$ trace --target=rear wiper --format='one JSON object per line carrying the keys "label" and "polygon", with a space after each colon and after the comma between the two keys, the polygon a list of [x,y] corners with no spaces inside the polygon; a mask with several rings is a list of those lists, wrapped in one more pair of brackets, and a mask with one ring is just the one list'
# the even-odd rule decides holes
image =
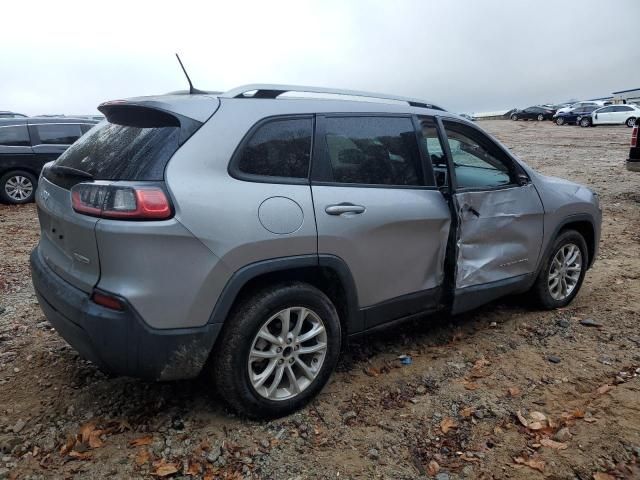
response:
{"label": "rear wiper", "polygon": [[81,170],[66,166],[62,165],[53,165],[49,168],[55,173],[70,175],[85,178],[93,180],[94,176],[89,173]]}

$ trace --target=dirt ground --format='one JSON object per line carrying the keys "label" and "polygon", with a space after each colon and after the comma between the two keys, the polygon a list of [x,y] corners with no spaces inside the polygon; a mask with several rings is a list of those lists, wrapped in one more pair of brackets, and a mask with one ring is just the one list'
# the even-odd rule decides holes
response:
{"label": "dirt ground", "polygon": [[[624,170],[631,130],[624,127],[558,127],[548,122],[483,121],[479,123],[533,167],[546,174],[561,176],[587,184],[601,194],[604,216],[600,256],[575,301],[567,308],[547,313],[530,309],[523,297],[506,299],[460,317],[429,317],[350,344],[339,369],[321,395],[307,408],[289,417],[269,422],[253,422],[234,417],[209,390],[206,380],[159,384],[124,378],[109,378],[81,358],[48,326],[37,304],[29,279],[28,254],[39,238],[35,206],[0,207],[0,479],[9,478],[186,478],[344,479],[483,478],[539,479],[640,479],[640,175]],[[397,356],[410,355],[412,363],[404,366]]]}

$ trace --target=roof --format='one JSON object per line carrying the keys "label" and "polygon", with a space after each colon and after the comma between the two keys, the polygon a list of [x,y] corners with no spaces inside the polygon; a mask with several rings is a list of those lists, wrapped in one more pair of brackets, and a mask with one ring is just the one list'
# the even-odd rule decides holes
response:
{"label": "roof", "polygon": [[625,90],[615,92],[611,92],[615,95],[616,94],[631,92],[634,91],[640,91],[640,87],[638,88],[636,88]]}
{"label": "roof", "polygon": [[26,118],[0,118],[0,126],[34,124],[57,123],[88,123],[95,124],[99,121],[86,118],[60,117],[28,117]]}

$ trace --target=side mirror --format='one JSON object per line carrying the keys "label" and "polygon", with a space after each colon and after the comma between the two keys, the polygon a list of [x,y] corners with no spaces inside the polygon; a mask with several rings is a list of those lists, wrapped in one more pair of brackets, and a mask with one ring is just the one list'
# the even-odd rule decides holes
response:
{"label": "side mirror", "polygon": [[529,178],[526,174],[522,173],[518,173],[516,177],[516,181],[519,186],[524,186],[529,184],[530,182]]}

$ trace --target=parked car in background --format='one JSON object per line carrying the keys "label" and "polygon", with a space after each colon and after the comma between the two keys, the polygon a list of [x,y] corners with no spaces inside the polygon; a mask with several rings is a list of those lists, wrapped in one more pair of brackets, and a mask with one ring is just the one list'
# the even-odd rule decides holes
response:
{"label": "parked car in background", "polygon": [[[32,281],[41,307],[54,328],[84,357],[113,373],[159,380],[194,378],[205,368],[208,381],[237,412],[254,418],[287,415],[311,400],[329,380],[346,338],[439,311],[458,314],[510,293],[525,292],[544,309],[565,307],[574,299],[597,255],[602,215],[597,194],[582,185],[537,173],[476,125],[425,100],[322,88],[275,85],[246,85],[221,94],[187,94],[137,98],[104,103],[99,110],[108,117],[44,169],[36,197],[41,231],[39,243],[31,255]],[[289,92],[332,94],[334,99],[284,99]],[[374,97],[381,102],[355,101],[353,97]]]}
{"label": "parked car in background", "polygon": [[459,115],[464,118],[470,121],[476,121],[476,118],[474,116],[464,113],[460,113]]}
{"label": "parked car in background", "polygon": [[640,121],[639,117],[636,121],[632,131],[630,150],[629,157],[626,163],[626,166],[629,171],[640,172],[640,142],[638,138],[639,137]]}
{"label": "parked car in background", "polygon": [[38,177],[44,164],[55,159],[80,137],[98,122],[86,119],[29,117],[23,118],[0,119],[0,201],[13,204],[21,204],[31,202],[34,198]]}
{"label": "parked car in background", "polygon": [[595,106],[584,106],[572,109],[567,112],[558,112],[553,116],[554,120],[557,125],[573,124],[577,124],[583,116],[588,116],[592,112],[601,107]]}
{"label": "parked car in background", "polygon": [[600,125],[625,125],[630,128],[634,126],[637,118],[640,118],[640,107],[629,104],[624,104],[620,105],[611,105],[594,110],[590,115],[584,116],[579,121],[580,126],[585,127]]}
{"label": "parked car in background", "polygon": [[540,121],[547,120],[551,120],[555,112],[552,110],[543,107],[537,106],[534,106],[515,112],[511,114],[511,119],[515,121],[520,120],[536,120]]}
{"label": "parked car in background", "polygon": [[27,118],[27,115],[22,114],[20,113],[9,111],[0,111],[0,119],[5,118]]}
{"label": "parked car in background", "polygon": [[584,101],[576,102],[570,105],[561,108],[556,111],[556,113],[566,113],[573,109],[583,107],[591,107],[589,106],[598,107],[603,107],[612,103],[609,101],[594,100],[590,101]]}

